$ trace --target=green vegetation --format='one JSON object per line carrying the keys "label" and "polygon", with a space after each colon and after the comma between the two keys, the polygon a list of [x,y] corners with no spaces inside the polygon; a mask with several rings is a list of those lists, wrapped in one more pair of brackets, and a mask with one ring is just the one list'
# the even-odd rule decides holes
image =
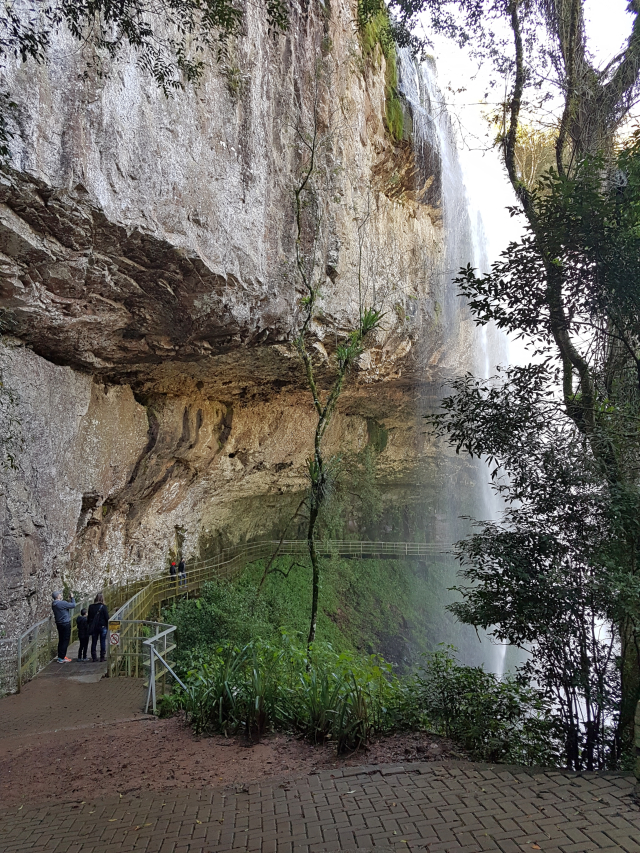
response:
{"label": "green vegetation", "polygon": [[[400,561],[331,559],[324,561],[322,574],[323,592],[316,641],[309,647],[306,642],[307,605],[311,594],[310,567],[282,560],[257,593],[264,568],[262,560],[251,565],[236,582],[216,581],[207,586],[201,599],[180,601],[164,612],[164,617],[177,626],[177,667],[187,687],[164,700],[164,713],[182,709],[197,733],[243,733],[254,739],[271,730],[295,731],[316,743],[332,740],[339,753],[359,748],[373,736],[400,730],[422,729],[454,739],[474,757],[484,760],[556,765],[562,753],[562,727],[544,694],[517,677],[501,681],[480,667],[461,666],[456,659],[453,648],[438,646],[438,636],[452,632],[444,607],[446,567]],[[429,653],[412,655],[411,665],[395,666],[376,653],[398,635],[406,641],[405,650],[417,642]]]}
{"label": "green vegetation", "polygon": [[[32,4],[23,8],[14,8],[14,4],[5,3],[0,14],[0,66],[7,56],[45,64],[51,43],[58,32],[66,32],[78,41],[94,48],[93,54],[88,60],[89,65],[101,73],[100,55],[115,58],[128,48],[134,51],[140,65],[165,93],[183,87],[183,82],[195,82],[202,76],[207,52],[223,47],[231,36],[243,36],[244,11],[232,0],[121,0],[115,4],[112,0],[52,0],[46,4]],[[283,0],[265,0],[266,16],[271,30],[282,33],[289,28],[288,9]]]}
{"label": "green vegetation", "polygon": [[410,676],[398,677],[382,658],[337,651],[328,643],[316,642],[309,653],[306,644],[284,633],[277,641],[253,640],[242,647],[227,643],[203,655],[194,655],[184,676],[187,689],[177,691],[165,703],[165,711],[185,710],[187,719],[197,733],[244,733],[255,741],[266,731],[279,729],[299,732],[314,743],[333,740],[339,754],[363,746],[373,736],[399,730],[422,729],[455,738],[473,757],[483,760],[555,765],[561,752],[558,726],[542,693],[509,677],[502,682],[480,668],[459,666],[450,648],[437,650]]}
{"label": "green vegetation", "polygon": [[[522,239],[509,245],[487,275],[467,266],[456,279],[478,326],[493,323],[515,339],[523,339],[535,355],[529,365],[501,370],[489,381],[460,376],[431,425],[457,449],[489,460],[492,484],[507,504],[501,523],[479,523],[477,533],[458,546],[464,572],[463,602],[453,608],[458,617],[530,652],[525,674],[543,688],[559,710],[565,735],[565,764],[577,770],[619,766],[632,760],[634,715],[640,696],[640,482],[638,464],[640,449],[640,304],[637,273],[640,254],[640,137],[618,137],[640,89],[640,2],[629,3],[629,35],[624,47],[603,69],[595,66],[582,3],[508,2],[453,0],[391,0],[406,26],[424,12],[438,32],[454,37],[482,61],[492,63],[495,79],[511,81],[500,111],[499,143],[524,226]],[[562,93],[549,134],[549,115],[542,105],[557,93]],[[504,38],[496,39],[496,18],[502,18]]]}
{"label": "green vegetation", "polygon": [[[447,589],[452,575],[451,566],[444,560],[426,565],[418,561],[333,558],[322,560],[321,604],[318,615],[317,638],[343,651],[382,654],[402,669],[416,662],[421,653],[433,650],[444,636],[465,647],[475,641],[473,630],[458,624],[444,608],[452,599]],[[274,562],[257,598],[257,591],[266,566],[262,560],[249,565],[236,582],[216,581],[207,585],[200,600],[183,600],[165,612],[165,618],[177,627],[178,657],[182,662],[196,651],[205,654],[227,640],[240,647],[256,638],[273,641],[278,638],[282,629],[293,635],[303,636],[307,628],[312,581],[308,560],[292,563],[292,559],[282,558]]]}
{"label": "green vegetation", "polygon": [[384,0],[358,0],[358,26],[363,57],[371,61],[375,59],[378,45],[385,60],[385,73],[386,127],[391,137],[398,142],[404,138],[404,109],[397,89],[398,83],[397,54],[393,27]]}

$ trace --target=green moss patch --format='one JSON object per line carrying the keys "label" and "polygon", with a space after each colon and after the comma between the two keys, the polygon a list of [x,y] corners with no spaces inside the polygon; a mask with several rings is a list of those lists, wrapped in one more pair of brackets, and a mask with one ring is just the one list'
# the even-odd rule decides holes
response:
{"label": "green moss patch", "polygon": [[396,141],[401,141],[404,136],[404,116],[403,105],[397,89],[398,82],[397,53],[389,19],[389,15],[383,0],[358,0],[358,27],[363,58],[374,61],[378,46],[385,59],[385,121],[387,132]]}

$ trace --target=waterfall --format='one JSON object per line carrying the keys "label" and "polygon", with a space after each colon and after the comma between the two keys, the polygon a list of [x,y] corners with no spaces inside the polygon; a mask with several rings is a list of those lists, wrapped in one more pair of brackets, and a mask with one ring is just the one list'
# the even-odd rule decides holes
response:
{"label": "waterfall", "polygon": [[[442,365],[443,381],[468,370],[487,379],[495,372],[496,364],[507,364],[507,342],[505,337],[491,326],[479,328],[474,325],[464,300],[459,296],[453,280],[459,269],[469,263],[481,272],[488,270],[490,261],[484,224],[481,212],[482,202],[470,196],[453,126],[437,83],[435,64],[431,59],[419,65],[405,48],[398,52],[399,89],[410,109],[413,125],[413,145],[418,166],[423,176],[433,175],[424,201],[440,209],[446,246],[441,263],[433,277],[433,288],[443,309],[442,318],[448,354]],[[496,520],[500,513],[500,501],[490,486],[488,468],[482,461],[475,465],[476,479],[470,514],[479,519]],[[468,648],[460,648],[463,661],[471,663],[481,662],[490,670],[501,676],[504,672],[506,647],[492,643],[481,631],[482,650],[478,655],[475,634],[467,640]],[[469,531],[469,525],[459,519],[460,496],[455,494],[456,478],[452,470],[451,475],[442,477],[443,489],[449,491],[442,503],[449,508],[450,516],[445,526],[450,543],[464,537]],[[455,581],[457,566],[451,566],[451,586]],[[442,465],[453,465],[455,461],[447,456]]]}

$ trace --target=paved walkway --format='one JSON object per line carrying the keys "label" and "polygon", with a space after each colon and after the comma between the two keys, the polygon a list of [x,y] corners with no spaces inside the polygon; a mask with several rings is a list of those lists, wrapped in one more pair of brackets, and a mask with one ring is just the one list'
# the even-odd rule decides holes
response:
{"label": "paved walkway", "polygon": [[[330,771],[289,779],[268,780],[248,786],[180,790],[172,792],[117,795],[118,779],[111,773],[100,790],[88,790],[84,799],[44,805],[30,804],[27,791],[24,805],[0,808],[0,852],[5,853],[213,853],[240,851],[260,853],[308,853],[426,851],[430,853],[465,853],[541,851],[545,853],[640,853],[640,809],[633,795],[634,778],[623,774],[575,774],[452,762],[372,766]],[[62,666],[56,664],[25,686],[21,694],[0,699],[0,750],[17,740],[41,734],[141,718],[144,692],[141,681],[102,678],[100,667],[76,663]],[[2,784],[20,786],[19,765]],[[60,771],[60,791],[68,790],[65,770]],[[88,722],[87,708],[100,709]],[[41,760],[51,760],[45,749]]]}
{"label": "paved walkway", "polygon": [[233,850],[269,853],[330,853],[341,851],[426,851],[430,853],[498,851],[504,853],[541,850],[545,853],[587,853],[593,851],[640,853],[640,811],[632,799],[633,779],[621,775],[581,775],[454,763],[442,765],[424,763],[401,766],[362,767],[323,773],[283,782],[268,782],[232,789],[187,790],[171,794],[150,794],[113,798],[108,790],[84,802],[0,810],[0,836],[3,853],[176,853],[228,853]]}
{"label": "paved walkway", "polygon": [[145,692],[141,681],[130,679],[105,679],[106,664],[80,663],[74,660],[67,664],[50,663],[38,676],[23,686],[21,693],[10,695],[0,699],[0,741],[10,738],[23,738],[29,735],[84,728],[99,723],[110,723],[143,717],[144,696]]}

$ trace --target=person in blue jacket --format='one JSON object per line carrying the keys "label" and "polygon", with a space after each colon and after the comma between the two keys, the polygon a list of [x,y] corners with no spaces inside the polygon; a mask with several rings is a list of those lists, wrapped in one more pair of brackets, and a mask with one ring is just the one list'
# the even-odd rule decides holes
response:
{"label": "person in blue jacket", "polygon": [[71,634],[72,620],[72,613],[76,605],[75,600],[73,596],[70,602],[63,600],[63,593],[59,591],[52,591],[52,608],[58,634],[58,640],[57,661],[61,664],[70,662],[71,659],[66,656]]}

